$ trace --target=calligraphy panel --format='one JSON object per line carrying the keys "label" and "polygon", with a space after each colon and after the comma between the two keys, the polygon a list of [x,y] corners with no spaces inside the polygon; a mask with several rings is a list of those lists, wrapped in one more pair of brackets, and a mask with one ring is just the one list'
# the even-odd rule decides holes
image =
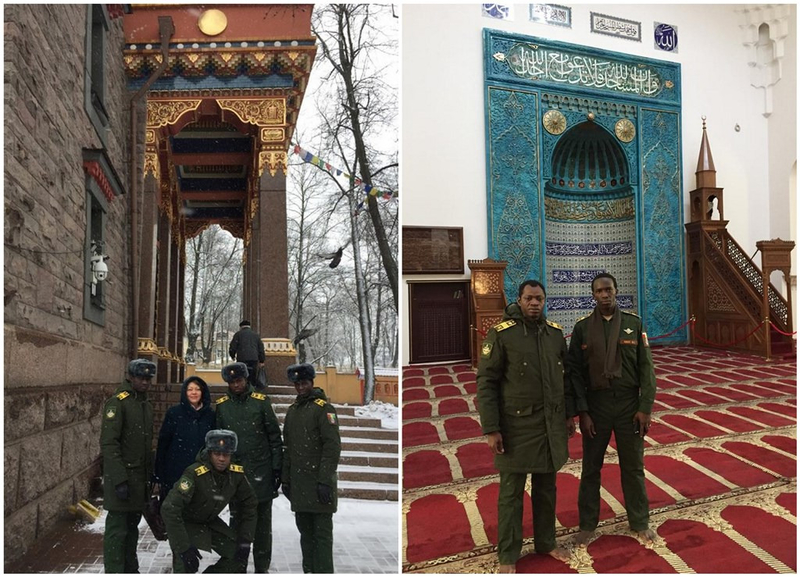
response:
{"label": "calligraphy panel", "polygon": [[674,105],[680,105],[680,66],[673,63],[596,49],[539,38],[511,34],[484,29],[486,68],[487,80],[543,85],[570,90],[586,90],[608,94],[616,94],[627,99],[631,98]]}
{"label": "calligraphy panel", "polygon": [[489,257],[509,262],[505,271],[505,292],[511,302],[516,299],[518,285],[528,278],[541,278],[540,174],[538,148],[538,94],[489,86],[487,92],[488,125],[487,129],[488,199]]}
{"label": "calligraphy panel", "polygon": [[[642,264],[643,276],[643,292],[642,315],[649,335],[655,336],[667,334],[685,322],[686,318],[683,231],[683,209],[681,193],[680,140],[680,114],[668,111],[641,108],[640,115],[642,201],[641,228],[644,240]],[[685,342],[686,336],[683,330],[661,342]]]}
{"label": "calligraphy panel", "polygon": [[463,228],[404,226],[402,230],[403,255],[402,266],[402,274],[463,274],[464,270],[463,245]]}

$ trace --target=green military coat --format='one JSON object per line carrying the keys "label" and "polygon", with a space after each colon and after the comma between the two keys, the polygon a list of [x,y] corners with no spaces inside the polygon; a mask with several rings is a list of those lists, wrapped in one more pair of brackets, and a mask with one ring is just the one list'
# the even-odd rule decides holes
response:
{"label": "green military coat", "polygon": [[[650,348],[646,335],[642,330],[642,321],[638,315],[621,310],[620,333],[614,337],[618,339],[618,348],[620,352],[622,375],[612,381],[611,388],[618,394],[635,396],[639,398],[638,411],[651,414],[656,388],[656,381]],[[567,362],[569,367],[570,385],[574,392],[577,412],[585,412],[589,410],[587,397],[591,388],[591,382],[589,374],[589,358],[594,352],[588,344],[589,316],[578,320],[572,334]]]}
{"label": "green military coat", "polygon": [[[153,408],[145,393],[141,393],[134,390],[130,381],[126,379],[117,389],[114,396],[107,400],[103,408],[100,443],[103,460],[103,474],[104,508],[110,511],[141,511],[146,501],[146,485],[153,472],[153,454],[152,447],[153,425]],[[115,493],[115,487],[127,480],[130,496],[127,501],[120,500]]]}
{"label": "green military coat", "polygon": [[264,394],[256,392],[248,382],[247,389],[240,395],[227,394],[216,401],[216,428],[234,431],[238,437],[238,446],[235,459],[244,466],[248,478],[260,502],[270,501],[279,494],[273,490],[274,471],[281,472],[283,460],[282,444],[280,427],[269,398]]}
{"label": "green military coat", "polygon": [[[212,551],[212,532],[218,532],[238,542],[252,543],[256,525],[256,509],[258,501],[245,475],[243,467],[232,463],[225,472],[217,472],[211,463],[206,448],[199,452],[196,462],[187,468],[164,500],[161,511],[166,527],[171,550],[181,553],[193,545],[199,549]],[[218,515],[231,502],[236,503],[239,517],[236,530],[228,526]]]}
{"label": "green military coat", "polygon": [[[282,482],[290,486],[292,512],[333,513],[337,510],[337,470],[341,449],[338,420],[334,407],[328,403],[323,390],[319,388],[313,388],[310,394],[298,397],[288,410],[284,422],[284,439],[285,447]],[[330,486],[332,490],[333,502],[329,505],[320,503],[317,496],[317,486],[318,482]]]}
{"label": "green military coat", "polygon": [[547,473],[559,470],[568,459],[566,418],[575,415],[571,391],[564,386],[566,344],[561,328],[548,320],[535,324],[525,321],[520,306],[515,303],[506,307],[504,321],[490,329],[482,346],[477,375],[477,398],[482,430],[486,434],[499,431],[502,435],[505,453],[494,457],[494,464],[499,471],[517,473]]}

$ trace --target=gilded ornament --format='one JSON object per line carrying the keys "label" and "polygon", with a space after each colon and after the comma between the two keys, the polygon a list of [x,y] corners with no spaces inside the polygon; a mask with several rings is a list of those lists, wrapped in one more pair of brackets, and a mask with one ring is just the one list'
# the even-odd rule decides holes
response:
{"label": "gilded ornament", "polygon": [[148,100],[147,105],[147,128],[155,128],[175,124],[182,115],[187,112],[196,110],[202,101],[201,99],[193,100],[166,100],[162,101]]}
{"label": "gilded ornament", "polygon": [[631,142],[635,137],[636,133],[635,126],[629,119],[624,118],[617,121],[615,125],[615,134],[620,141],[627,143]]}
{"label": "gilded ornament", "polygon": [[287,153],[282,151],[264,151],[259,152],[258,163],[258,173],[260,177],[262,175],[265,167],[269,170],[271,176],[275,176],[278,168],[281,168],[286,175],[288,168]]}
{"label": "gilded ornament", "polygon": [[156,180],[160,180],[160,164],[157,152],[145,152],[145,155],[143,171],[143,176],[147,176],[148,173],[152,174],[156,179]]}
{"label": "gilded ornament", "polygon": [[203,12],[198,19],[197,26],[206,36],[215,36],[223,32],[227,27],[227,17],[221,10],[215,9],[210,9]]}
{"label": "gilded ornament", "polygon": [[544,128],[551,134],[558,135],[564,132],[566,128],[566,118],[560,111],[552,109],[545,113],[542,120]]}
{"label": "gilded ornament", "polygon": [[261,142],[282,142],[284,139],[285,133],[283,128],[262,128],[260,132],[260,138]]}
{"label": "gilded ornament", "polygon": [[224,110],[229,110],[238,116],[243,122],[262,126],[281,125],[286,123],[286,102],[284,98],[269,98],[265,99],[217,99],[219,106]]}
{"label": "gilded ornament", "polygon": [[589,112],[587,115],[587,119],[590,121],[594,121],[596,116],[594,112]]}

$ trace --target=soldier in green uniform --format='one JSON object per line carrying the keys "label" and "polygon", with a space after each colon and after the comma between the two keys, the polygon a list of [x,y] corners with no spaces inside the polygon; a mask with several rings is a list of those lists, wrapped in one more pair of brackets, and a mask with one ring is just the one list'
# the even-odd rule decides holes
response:
{"label": "soldier in green uniform", "polygon": [[546,554],[565,562],[570,557],[565,549],[557,546],[555,537],[556,473],[568,459],[567,439],[574,434],[574,402],[570,390],[564,386],[564,362],[566,354],[566,343],[560,326],[544,318],[545,288],[536,280],[527,280],[519,286],[518,301],[506,307],[504,321],[491,328],[482,346],[477,376],[477,396],[481,425],[494,455],[494,463],[500,474],[500,488],[498,502],[498,555],[501,573],[513,573],[521,551],[523,499],[527,475],[531,477],[535,549],[537,553]]}
{"label": "soldier in green uniform", "polygon": [[[231,463],[232,454],[236,451],[238,438],[234,432],[225,430],[211,430],[205,436],[205,448],[198,453],[196,462],[187,468],[169,493],[162,506],[162,513],[173,555],[173,573],[197,573],[200,558],[199,549],[218,552],[221,557],[219,561],[206,569],[206,573],[246,573],[248,559],[256,525],[256,510],[258,501],[246,477],[242,466]],[[239,518],[235,530],[220,519],[219,514],[229,503],[237,508]]]}
{"label": "soldier in green uniform", "polygon": [[156,365],[149,360],[137,359],[129,363],[127,369],[128,375],[112,397],[106,401],[103,411],[100,442],[103,461],[103,476],[104,508],[108,511],[103,542],[105,573],[138,573],[137,547],[139,535],[138,526],[147,496],[147,482],[153,471],[152,437],[153,433],[153,408],[146,394],[156,373]]}
{"label": "soldier in green uniform", "polygon": [[[258,498],[257,519],[253,549],[255,573],[267,573],[271,562],[272,546],[271,516],[273,499],[278,496],[281,479],[282,457],[282,442],[279,424],[269,399],[266,395],[255,391],[251,384],[247,382],[248,370],[244,363],[238,362],[224,366],[222,376],[229,386],[229,392],[216,401],[216,427],[234,431],[239,440],[235,458],[245,467],[246,475]],[[239,513],[236,507],[231,508],[231,520],[234,527],[239,523]]]}
{"label": "soldier in green uniform", "polygon": [[656,380],[647,335],[642,330],[642,321],[637,315],[619,310],[616,299],[617,289],[616,279],[607,273],[600,273],[592,281],[592,294],[598,305],[590,315],[579,320],[573,330],[568,356],[568,372],[575,395],[583,444],[582,472],[578,500],[580,523],[579,544],[587,544],[594,534],[599,518],[600,502],[601,470],[612,430],[615,436],[626,510],[630,527],[645,542],[654,542],[655,534],[649,527],[649,504],[644,481],[643,440],[649,430],[656,387]]}
{"label": "soldier in green uniform", "polygon": [[285,448],[283,468],[283,492],[290,500],[301,536],[302,564],[304,573],[333,573],[333,532],[332,517],[337,509],[337,470],[341,449],[338,421],[334,407],[328,403],[323,389],[314,387],[315,368],[307,363],[288,367],[288,377],[295,385],[298,396],[287,412],[284,424],[284,436]]}

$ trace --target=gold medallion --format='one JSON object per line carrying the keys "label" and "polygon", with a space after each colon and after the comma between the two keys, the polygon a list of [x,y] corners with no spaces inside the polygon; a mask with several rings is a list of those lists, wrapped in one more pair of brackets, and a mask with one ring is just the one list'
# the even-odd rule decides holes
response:
{"label": "gold medallion", "polygon": [[545,113],[542,120],[543,126],[550,134],[557,135],[563,133],[566,128],[566,118],[560,111],[552,109]]}
{"label": "gold medallion", "polygon": [[215,36],[223,32],[227,26],[227,17],[221,10],[215,9],[210,9],[203,12],[200,16],[197,23],[200,30],[207,36]]}
{"label": "gold medallion", "polygon": [[630,120],[623,118],[618,121],[615,125],[615,134],[619,140],[626,143],[630,142],[634,139],[636,132],[634,124]]}

